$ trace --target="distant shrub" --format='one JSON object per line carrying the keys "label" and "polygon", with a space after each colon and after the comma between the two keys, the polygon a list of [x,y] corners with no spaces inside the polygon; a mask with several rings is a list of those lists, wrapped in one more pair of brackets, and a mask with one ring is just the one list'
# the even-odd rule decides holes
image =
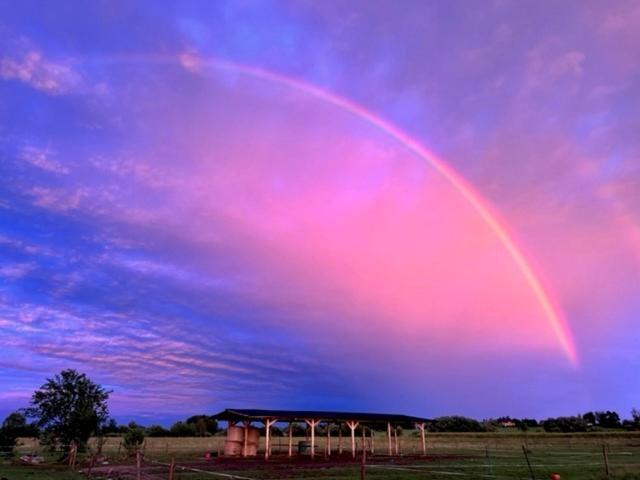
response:
{"label": "distant shrub", "polygon": [[479,422],[477,420],[461,416],[446,416],[444,417],[439,417],[435,419],[428,425],[428,429],[433,432],[483,432],[487,429]]}
{"label": "distant shrub", "polygon": [[163,437],[170,436],[170,431],[160,425],[151,425],[145,429],[145,432],[146,436],[151,437]]}
{"label": "distant shrub", "polygon": [[123,441],[123,446],[129,455],[134,454],[141,446],[144,441],[145,436],[145,432],[143,428],[135,423],[136,422],[131,422],[128,426],[127,432],[124,434]]}
{"label": "distant shrub", "polygon": [[171,426],[170,431],[171,436],[180,437],[191,437],[196,435],[195,425],[180,421],[178,421]]}
{"label": "distant shrub", "polygon": [[565,433],[586,432],[588,429],[588,425],[584,418],[578,416],[573,417],[565,417],[549,418],[542,423],[543,427],[546,432],[557,433]]}

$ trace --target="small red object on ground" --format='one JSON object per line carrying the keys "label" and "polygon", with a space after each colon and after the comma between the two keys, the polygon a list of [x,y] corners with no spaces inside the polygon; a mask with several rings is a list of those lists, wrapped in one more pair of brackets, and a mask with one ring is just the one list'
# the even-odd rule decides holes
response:
{"label": "small red object on ground", "polygon": [[551,476],[551,480],[559,480],[561,479],[560,474],[556,473],[552,473]]}
{"label": "small red object on ground", "polygon": [[204,457],[206,461],[207,459],[207,461],[211,459],[211,453],[207,451],[206,453],[205,451]]}

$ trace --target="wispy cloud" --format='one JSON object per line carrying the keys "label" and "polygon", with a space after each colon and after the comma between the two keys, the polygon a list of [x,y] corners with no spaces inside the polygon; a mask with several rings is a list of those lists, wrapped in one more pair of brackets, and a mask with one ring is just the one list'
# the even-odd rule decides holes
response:
{"label": "wispy cloud", "polygon": [[45,58],[42,52],[30,48],[26,52],[0,58],[0,78],[7,80],[17,80],[47,94],[58,95],[70,93],[82,86],[83,82],[82,76],[76,71],[71,60],[56,61]]}

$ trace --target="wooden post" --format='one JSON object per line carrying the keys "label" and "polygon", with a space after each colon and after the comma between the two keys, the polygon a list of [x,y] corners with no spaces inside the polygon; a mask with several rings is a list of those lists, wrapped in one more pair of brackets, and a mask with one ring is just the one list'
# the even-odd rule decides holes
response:
{"label": "wooden post", "polygon": [[370,451],[372,455],[375,453],[374,436],[374,430],[370,428],[369,430],[370,432]]}
{"label": "wooden post", "polygon": [[394,434],[395,452],[396,457],[399,453],[399,448],[397,430],[397,426],[394,426]]}
{"label": "wooden post", "polygon": [[493,468],[491,460],[489,453],[488,446],[486,446],[485,449],[485,455],[489,472],[488,472],[491,477],[495,476],[494,475]]}
{"label": "wooden post", "polygon": [[533,472],[532,467],[530,463],[527,450],[525,446],[526,445],[522,445],[522,449],[527,463],[530,475],[531,480],[535,480],[535,477]]}
{"label": "wooden post", "polygon": [[356,456],[355,435],[355,430],[357,427],[359,423],[356,421],[346,421],[347,425],[351,430],[351,438],[352,456],[355,460]]}
{"label": "wooden post", "polygon": [[271,443],[270,432],[271,426],[278,420],[272,419],[266,419],[262,421],[265,425],[265,460],[269,459],[271,451]]}
{"label": "wooden post", "polygon": [[292,423],[290,420],[289,425],[289,429],[288,449],[288,457],[291,458],[292,456]]}
{"label": "wooden post", "polygon": [[246,421],[244,422],[243,423],[243,443],[242,456],[245,457],[248,455],[248,430],[251,423],[250,421]]}
{"label": "wooden post", "polygon": [[173,457],[172,456],[171,461],[169,467],[169,473],[168,480],[174,480],[175,464],[175,458]]}
{"label": "wooden post", "polygon": [[392,456],[392,451],[391,432],[391,424],[389,421],[387,424],[388,448],[388,455],[391,456]]}
{"label": "wooden post", "polygon": [[360,472],[360,480],[365,480],[366,478],[366,450],[364,447],[362,451],[362,456]]}
{"label": "wooden post", "polygon": [[141,470],[142,456],[140,450],[136,450],[136,480],[141,480]]}
{"label": "wooden post", "polygon": [[361,426],[362,432],[362,447],[363,453],[366,449],[366,435],[365,426],[363,425]]}
{"label": "wooden post", "polygon": [[87,476],[89,477],[91,476],[91,472],[96,462],[97,453],[94,453],[91,457],[90,463],[87,472]]}
{"label": "wooden post", "polygon": [[339,432],[338,443],[338,451],[341,456],[343,452],[342,443],[342,425],[343,424],[339,423],[338,428]]}
{"label": "wooden post", "polygon": [[326,448],[327,456],[330,457],[331,455],[331,439],[330,428],[331,426],[328,422],[326,426],[327,430],[327,444]]}
{"label": "wooden post", "polygon": [[315,458],[315,427],[319,424],[320,420],[310,419],[312,420],[305,420],[305,422],[309,425],[311,432],[311,453],[310,451],[311,458]]}
{"label": "wooden post", "polygon": [[426,457],[426,449],[425,428],[425,423],[421,422],[422,423],[416,423],[416,427],[419,431],[420,429],[421,437],[422,455]]}
{"label": "wooden post", "polygon": [[608,462],[608,458],[606,450],[606,447],[603,443],[602,447],[602,451],[604,460],[604,462],[606,477],[609,478],[610,474],[609,464]]}

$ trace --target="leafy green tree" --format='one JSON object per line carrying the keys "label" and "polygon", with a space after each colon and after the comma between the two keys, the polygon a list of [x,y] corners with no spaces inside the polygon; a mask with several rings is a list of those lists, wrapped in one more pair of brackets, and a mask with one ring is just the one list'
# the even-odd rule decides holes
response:
{"label": "leafy green tree", "polygon": [[170,431],[160,425],[152,425],[146,428],[146,436],[151,437],[163,437],[170,436]]}
{"label": "leafy green tree", "polygon": [[119,427],[115,419],[113,418],[109,418],[108,420],[101,429],[101,433],[104,435],[116,434],[121,433],[121,427]]}
{"label": "leafy green tree", "polygon": [[196,434],[195,428],[193,424],[189,424],[185,422],[179,421],[171,425],[170,432],[172,436],[180,437],[184,437],[195,436]]}
{"label": "leafy green tree", "polygon": [[110,392],[93,382],[84,374],[72,369],[67,369],[54,376],[34,392],[31,401],[31,407],[27,410],[28,416],[36,418],[36,424],[41,430],[41,439],[44,443],[68,445],[73,442],[77,444],[80,449],[84,449],[89,438],[98,432],[108,418],[108,409],[107,402]]}
{"label": "leafy green tree", "polygon": [[597,425],[603,428],[621,428],[621,421],[618,413],[614,411],[604,411],[602,412],[597,412],[596,415]]}
{"label": "leafy green tree", "polygon": [[140,448],[144,441],[145,437],[145,432],[143,428],[134,422],[130,422],[126,433],[123,438],[123,446],[129,455],[132,455]]}
{"label": "leafy green tree", "polygon": [[196,415],[188,418],[185,422],[189,425],[193,425],[195,432],[196,436],[201,436],[214,435],[218,430],[218,424],[215,418],[205,415]]}
{"label": "leafy green tree", "polygon": [[543,422],[543,427],[546,432],[560,432],[565,433],[584,432],[588,430],[587,422],[580,415],[575,417],[565,417],[549,418]]}
{"label": "leafy green tree", "polygon": [[596,414],[593,412],[588,412],[581,416],[582,417],[584,421],[591,425],[596,425],[597,421],[596,418]]}
{"label": "leafy green tree", "polygon": [[446,416],[437,418],[431,421],[428,427],[430,431],[439,432],[482,432],[486,430],[481,423],[474,419],[461,416]]}

